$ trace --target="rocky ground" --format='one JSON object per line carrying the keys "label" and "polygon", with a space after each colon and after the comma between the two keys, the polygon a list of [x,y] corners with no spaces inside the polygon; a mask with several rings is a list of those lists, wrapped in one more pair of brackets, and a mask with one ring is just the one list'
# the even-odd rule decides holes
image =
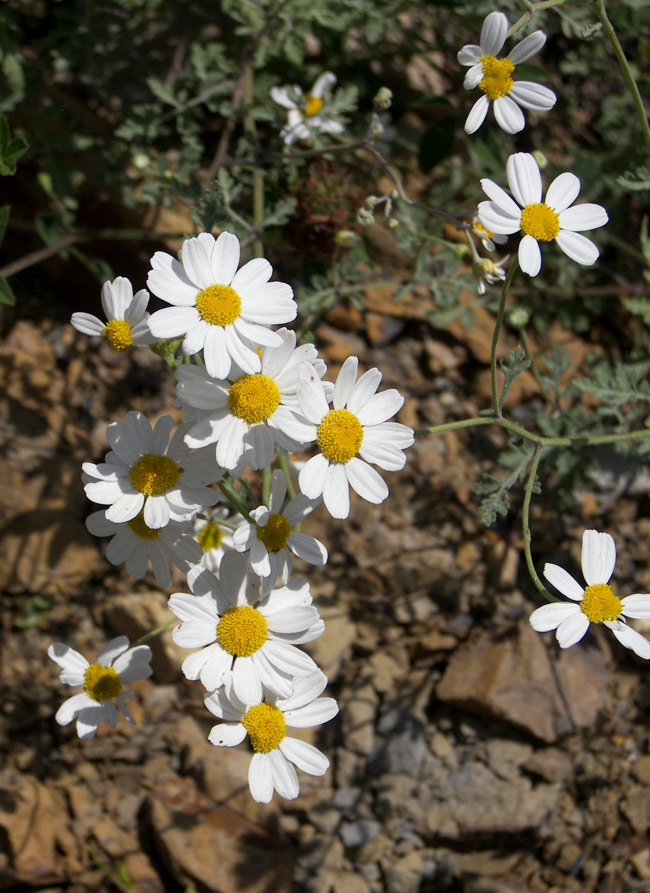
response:
{"label": "rocky ground", "polygon": [[[321,510],[308,527],[328,545],[331,561],[324,570],[305,569],[328,630],[310,649],[329,677],[341,715],[307,736],[329,755],[333,767],[325,778],[302,777],[300,799],[256,805],[247,793],[247,749],[217,750],[205,739],[212,719],[203,706],[200,686],[186,682],[179,671],[183,655],[167,633],[154,642],[154,678],[137,684],[132,709],[139,725],[105,729],[85,744],[53,718],[67,694],[45,649],[59,639],[92,656],[114,634],[135,637],[168,620],[167,597],[151,577],[136,583],[108,564],[82,522],[91,510],[80,485],[80,462],[104,455],[106,424],[135,408],[153,417],[169,408],[173,385],[159,360],[144,350],[122,355],[97,347],[62,323],[18,318],[7,321],[0,350],[2,450],[0,454],[2,637],[1,685],[0,887],[20,891],[179,891],[341,893],[458,893],[615,893],[650,890],[650,765],[647,666],[606,636],[591,632],[582,645],[560,654],[552,636],[532,633],[526,618],[539,602],[524,565],[516,504],[512,517],[492,530],[478,524],[472,486],[482,469],[493,469],[500,433],[486,428],[417,441],[403,474],[387,475],[392,497],[379,507],[355,500],[349,522],[334,522]],[[321,323],[315,336],[334,373],[347,354],[357,353],[364,367],[379,365],[386,386],[397,386],[408,396],[400,420],[417,428],[471,415],[488,405],[490,319],[479,314],[473,331],[436,332],[425,322],[426,296],[414,294],[397,306],[378,288],[370,293],[364,315],[343,306]],[[643,502],[624,494],[612,505],[584,496],[580,516],[561,518],[539,497],[532,517],[535,558],[578,568],[581,531],[589,525],[615,533],[619,550],[616,583],[628,592],[650,590],[649,520],[643,517]],[[524,378],[512,394],[511,413],[536,405],[535,384]],[[577,363],[583,346],[571,344]]]}

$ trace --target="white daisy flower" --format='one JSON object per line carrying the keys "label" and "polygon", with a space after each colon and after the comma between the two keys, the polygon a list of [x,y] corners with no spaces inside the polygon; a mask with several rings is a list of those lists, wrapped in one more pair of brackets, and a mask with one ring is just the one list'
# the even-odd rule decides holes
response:
{"label": "white daisy flower", "polygon": [[322,498],[331,516],[342,519],[348,517],[350,508],[349,485],[364,499],[375,504],[381,503],[388,495],[388,487],[376,471],[367,463],[371,462],[386,470],[395,471],[403,468],[406,460],[403,450],[414,443],[413,430],[405,425],[386,421],[402,408],[404,399],[395,388],[376,394],[382,376],[377,368],[370,369],[356,381],[358,362],[357,357],[349,357],[342,366],[333,389],[333,408],[329,406],[325,385],[315,377],[302,380],[298,395],[301,412],[310,425],[306,442],[316,442],[321,452],[307,461],[298,476],[301,492],[310,499]]}
{"label": "white daisy flower", "polygon": [[313,641],[324,632],[324,624],[312,602],[307,581],[298,578],[262,597],[259,590],[259,579],[250,573],[245,557],[237,552],[229,552],[222,558],[219,580],[210,572],[198,565],[188,573],[188,585],[194,594],[176,593],[169,598],[169,609],[183,622],[173,630],[173,641],[182,648],[198,649],[183,662],[182,669],[187,679],[200,680],[208,691],[219,688],[231,674],[233,689],[237,697],[245,703],[253,704],[262,699],[264,691],[288,697],[293,677],[309,675],[317,668],[313,660],[296,646]]}
{"label": "white daisy flower", "polygon": [[273,271],[270,263],[262,258],[255,258],[239,269],[240,243],[234,234],[223,231],[216,240],[211,234],[204,232],[183,242],[181,263],[169,254],[159,251],[154,254],[147,282],[152,292],[173,306],[153,313],[148,321],[155,338],[165,339],[183,336],[182,349],[186,355],[196,354],[202,349],[207,371],[213,377],[223,379],[228,377],[233,361],[245,372],[254,373],[260,370],[260,359],[255,345],[280,346],[281,338],[269,326],[291,322],[298,312],[291,287],[285,283],[268,281]]}
{"label": "white daisy flower", "polygon": [[493,285],[501,281],[505,281],[506,273],[504,266],[509,261],[509,254],[501,260],[496,263],[490,259],[484,258],[476,260],[473,266],[474,272],[478,278],[477,290],[479,295],[485,294],[486,290],[486,284]]}
{"label": "white daisy flower", "polygon": [[86,494],[91,501],[109,506],[105,513],[106,519],[117,523],[132,521],[142,512],[143,521],[149,528],[158,529],[165,526],[170,519],[183,521],[202,507],[214,505],[219,499],[218,494],[206,485],[220,480],[222,472],[216,467],[213,450],[201,450],[191,453],[183,441],[185,430],[181,425],[169,441],[174,421],[169,414],[160,418],[153,429],[147,419],[139,412],[127,412],[125,423],[115,422],[107,427],[107,438],[112,450],[101,464],[84,463],[82,467]]}
{"label": "white daisy flower", "polygon": [[475,236],[479,238],[485,250],[490,251],[494,251],[497,244],[500,245],[507,243],[507,236],[500,234],[494,233],[486,229],[480,221],[477,214],[472,221],[471,231]]}
{"label": "white daisy flower", "polygon": [[556,177],[548,188],[545,201],[542,201],[542,181],[540,169],[533,155],[526,153],[515,153],[508,158],[506,169],[509,186],[516,201],[491,179],[481,179],[482,188],[490,200],[479,203],[479,217],[482,224],[495,233],[510,234],[520,231],[523,235],[518,251],[519,263],[522,270],[533,277],[541,270],[542,259],[539,242],[549,242],[555,240],[564,253],[580,264],[591,265],[598,259],[599,251],[594,243],[578,232],[603,226],[609,219],[605,208],[597,204],[585,203],[572,206],[580,191],[580,179],[572,173],[566,172]]}
{"label": "white daisy flower", "polygon": [[186,574],[194,564],[200,563],[203,556],[203,550],[194,537],[191,523],[170,520],[166,526],[159,528],[152,528],[146,525],[142,511],[130,521],[119,524],[107,519],[103,510],[90,515],[85,521],[88,531],[95,536],[112,537],[105,554],[112,565],[124,564],[127,572],[136,579],[144,578],[150,563],[157,582],[164,587],[172,586],[169,561]]}
{"label": "white daisy flower", "polygon": [[469,134],[474,133],[484,122],[492,100],[497,124],[508,133],[513,134],[522,130],[526,123],[522,108],[538,111],[549,111],[555,105],[557,97],[549,88],[536,83],[525,81],[515,82],[512,77],[516,65],[527,61],[539,52],[546,42],[546,35],[540,30],[533,32],[517,44],[505,58],[496,58],[506,40],[508,29],[508,19],[502,12],[492,12],[485,19],[482,26],[479,45],[466,45],[458,52],[458,60],[461,65],[469,67],[464,80],[464,87],[468,90],[478,87],[484,94],[472,107],[465,124],[465,131]]}
{"label": "white daisy flower", "polygon": [[336,82],[336,76],[330,72],[325,72],[318,77],[309,93],[305,95],[299,86],[293,86],[290,91],[285,87],[273,87],[269,93],[274,101],[288,110],[287,124],[281,132],[281,136],[287,146],[299,140],[308,140],[313,132],[330,133],[342,133],[344,128],[340,123],[322,113],[324,102],[324,98]]}
{"label": "white daisy flower", "polygon": [[156,340],[150,331],[148,324],[149,315],[146,311],[150,294],[143,288],[134,295],[131,282],[126,277],[117,277],[112,283],[108,281],[102,286],[101,297],[102,306],[108,322],[104,322],[95,316],[84,312],[75,312],[70,319],[73,327],[84,334],[105,337],[113,349],[119,352],[131,346],[147,346]]}
{"label": "white daisy flower", "polygon": [[333,698],[319,696],[327,684],[327,677],[318,670],[309,676],[295,680],[292,692],[287,698],[274,700],[270,698],[250,706],[240,701],[231,689],[219,690],[207,695],[204,700],[209,710],[223,721],[212,728],[208,736],[211,743],[218,746],[237,746],[248,735],[254,754],[251,760],[248,779],[252,797],[258,802],[267,803],[272,800],[274,789],[284,799],[295,799],[299,793],[299,782],[294,766],[313,776],[323,776],[329,767],[329,760],[316,747],[302,740],[287,736],[287,728],[308,728],[323,724],[338,714],[338,705]]}
{"label": "white daisy flower", "polygon": [[534,611],[530,617],[531,626],[538,632],[556,630],[556,638],[562,648],[567,648],[581,640],[589,628],[590,623],[603,623],[623,645],[642,658],[650,660],[650,641],[627,625],[625,618],[650,619],[650,594],[635,594],[619,599],[613,592],[609,582],[614,570],[616,559],[616,549],[614,540],[611,535],[587,529],[582,536],[582,572],[587,585],[585,589],[566,571],[557,565],[546,563],[543,573],[546,579],[565,596],[572,599],[573,603],[557,602],[545,605]]}
{"label": "white daisy flower", "polygon": [[283,508],[287,490],[287,480],[284,471],[276,470],[273,475],[268,508],[265,504],[250,512],[255,524],[243,523],[236,531],[234,537],[234,548],[241,552],[248,552],[248,559],[255,574],[262,578],[262,592],[270,590],[279,575],[284,585],[288,582],[292,568],[292,553],[310,564],[321,566],[326,564],[328,556],[325,546],[315,538],[293,530],[320,504],[320,499],[310,500],[300,493]]}
{"label": "white daisy flower", "polygon": [[79,653],[63,643],[57,642],[49,645],[48,654],[63,670],[59,678],[62,683],[72,686],[83,686],[84,691],[66,700],[57,711],[55,718],[60,725],[67,725],[75,718],[78,737],[84,739],[93,738],[99,724],[103,721],[112,727],[116,727],[119,711],[131,724],[135,721],[123,702],[134,693],[122,691],[123,684],[148,678],[153,673],[150,664],[152,653],[148,645],[142,645],[129,649],[129,639],[125,636],[120,636],[110,641],[99,655],[96,662],[91,664]]}
{"label": "white daisy flower", "polygon": [[203,447],[216,442],[216,461],[219,466],[231,470],[236,467],[244,455],[247,463],[253,470],[269,467],[273,459],[276,445],[293,453],[303,448],[302,436],[310,430],[297,419],[298,406],[296,394],[301,380],[301,367],[306,366],[308,374],[320,377],[325,373],[325,363],[317,358],[317,351],[313,344],[304,344],[296,348],[296,334],[290,330],[282,329],[277,333],[282,339],[279,347],[265,347],[261,353],[261,370],[251,374],[233,368],[230,380],[217,380],[202,368],[190,364],[178,367],[177,403],[186,411],[201,410],[199,418],[189,429],[184,441],[191,447]]}
{"label": "white daisy flower", "polygon": [[[225,506],[218,506],[209,513],[209,518],[197,517],[194,521],[194,536],[203,553],[198,563],[214,573],[218,571],[224,554],[234,548],[233,541],[234,529],[245,519],[238,513]],[[236,527],[227,527],[222,524],[224,521]]]}

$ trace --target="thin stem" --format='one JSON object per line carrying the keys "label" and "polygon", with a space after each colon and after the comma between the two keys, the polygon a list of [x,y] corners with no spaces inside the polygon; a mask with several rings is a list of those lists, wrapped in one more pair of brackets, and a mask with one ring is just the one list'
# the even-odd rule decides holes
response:
{"label": "thin stem", "polygon": [[492,405],[496,416],[500,418],[502,406],[498,396],[497,369],[497,360],[496,356],[499,336],[503,321],[508,292],[511,283],[518,268],[517,258],[514,258],[510,266],[505,280],[503,284],[492,341],[490,365],[491,372]]}
{"label": "thin stem", "polygon": [[224,479],[216,485],[225,500],[230,506],[234,508],[251,524],[255,524],[246,506],[230,483],[230,482]]}
{"label": "thin stem", "polygon": [[271,479],[271,471],[269,467],[266,467],[263,472],[262,497],[262,501],[264,505],[269,506],[270,501]]}
{"label": "thin stem", "polygon": [[284,472],[287,482],[287,489],[289,494],[292,499],[296,496],[297,492],[291,476],[288,453],[285,450],[277,449],[277,459],[280,466]]}
{"label": "thin stem", "polygon": [[549,593],[537,573],[533,562],[531,550],[531,534],[529,521],[531,501],[539,463],[542,453],[541,448],[538,444],[535,448],[532,461],[530,465],[524,496],[522,512],[522,529],[525,560],[530,575],[536,587],[545,598],[550,601],[560,601],[556,597]]}
{"label": "thin stem", "polygon": [[650,155],[650,126],[641,95],[632,73],[630,66],[614,29],[607,15],[604,0],[596,0],[596,13],[611,44],[621,68],[624,79],[631,94],[641,124],[645,145]]}
{"label": "thin stem", "polygon": [[[263,256],[263,244],[261,235],[263,226],[264,208],[264,171],[259,165],[253,169],[253,221],[255,228],[255,236],[254,249],[257,257]],[[251,64],[245,68],[244,92],[245,113],[244,118],[244,128],[252,140],[256,141],[256,132],[255,121],[252,111],[254,95],[253,68]]]}
{"label": "thin stem", "polygon": [[162,625],[149,632],[131,644],[131,648],[141,645],[153,638],[163,633],[178,621],[174,618]]}

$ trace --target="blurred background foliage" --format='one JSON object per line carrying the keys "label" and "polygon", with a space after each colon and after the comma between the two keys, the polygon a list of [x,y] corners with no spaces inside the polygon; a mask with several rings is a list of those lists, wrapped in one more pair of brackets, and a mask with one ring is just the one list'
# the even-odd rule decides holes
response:
{"label": "blurred background foliage", "polygon": [[[395,278],[357,220],[358,209],[367,207],[409,264],[394,283],[397,300],[416,284],[430,291],[432,325],[472,324],[472,308],[461,302],[462,288],[477,289],[467,265],[463,233],[432,210],[437,208],[467,224],[483,196],[478,179],[486,175],[506,186],[505,160],[514,151],[540,151],[546,184],[562,170],[572,170],[583,180],[582,198],[607,206],[611,224],[595,234],[603,256],[592,269],[568,261],[554,245],[544,252],[543,274],[534,279],[519,275],[510,294],[528,313],[530,327],[543,335],[556,320],[595,347],[581,380],[559,388],[568,361],[562,347],[549,345],[543,369],[552,400],[536,421],[546,434],[646,426],[650,245],[647,222],[650,170],[635,109],[590,0],[574,0],[536,15],[517,37],[541,27],[549,34],[545,50],[517,70],[518,77],[547,83],[559,95],[556,109],[545,115],[529,115],[529,126],[514,138],[498,130],[491,115],[477,134],[467,138],[462,125],[476,94],[464,92],[456,53],[463,44],[477,42],[481,24],[493,3],[449,0],[229,0],[179,3],[167,0],[7,0],[0,11],[0,156],[6,156],[0,223],[5,223],[0,300],[9,301],[8,278],[18,301],[13,313],[66,321],[73,309],[99,310],[99,281],[127,274],[141,288],[151,254],[171,237],[225,226],[239,235],[250,253],[262,243],[280,276],[292,280],[302,313],[301,332],[310,333],[322,313],[343,300],[363,305],[364,282]],[[284,110],[270,99],[271,87],[296,84],[306,92],[325,69],[338,76],[327,112],[346,126],[341,136],[317,135],[307,144],[283,145]],[[650,96],[650,22],[647,0],[622,0],[606,4],[643,96]],[[393,91],[393,106],[378,118],[372,99],[382,85]],[[518,0],[498,4],[514,25],[527,10]],[[263,190],[263,213],[254,207],[254,183]],[[395,173],[413,204],[391,193],[396,184]],[[496,308],[496,289],[474,303]],[[366,203],[370,194],[382,199],[375,207]],[[357,236],[342,243],[340,232]]]}

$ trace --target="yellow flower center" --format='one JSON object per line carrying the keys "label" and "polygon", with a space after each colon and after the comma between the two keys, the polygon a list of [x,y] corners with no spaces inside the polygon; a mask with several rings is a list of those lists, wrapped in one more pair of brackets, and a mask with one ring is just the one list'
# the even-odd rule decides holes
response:
{"label": "yellow flower center", "polygon": [[256,752],[267,753],[277,748],[284,738],[286,733],[286,725],[283,713],[277,706],[263,703],[250,707],[243,717],[241,721],[248,733],[252,747]]}
{"label": "yellow flower center", "polygon": [[267,640],[268,632],[266,619],[258,610],[250,606],[241,606],[229,609],[221,618],[217,626],[217,637],[220,645],[228,653],[236,657],[247,657],[253,654],[261,648]]}
{"label": "yellow flower center", "polygon": [[616,597],[608,584],[596,584],[587,587],[580,605],[582,612],[586,615],[590,622],[597,623],[617,620],[623,609],[622,601]]}
{"label": "yellow flower center", "polygon": [[323,99],[309,94],[307,94],[305,98],[306,100],[304,113],[307,118],[318,113],[321,109],[323,105]]}
{"label": "yellow flower center", "polygon": [[132,330],[130,324],[125,320],[112,320],[103,328],[103,334],[113,349],[118,352],[127,348],[133,344]]}
{"label": "yellow flower center", "polygon": [[475,234],[482,238],[492,238],[492,232],[485,227],[481,222],[477,220],[473,225],[473,230]]}
{"label": "yellow flower center", "polygon": [[157,496],[162,494],[172,487],[178,479],[179,475],[182,471],[174,461],[168,457],[155,454],[145,454],[130,468],[130,479],[135,489],[147,496]]}
{"label": "yellow flower center", "polygon": [[331,462],[346,463],[355,456],[361,446],[363,439],[363,429],[356,415],[345,409],[333,409],[328,412],[319,425],[317,433],[317,442],[323,455]]}
{"label": "yellow flower center", "polygon": [[279,388],[272,379],[262,374],[257,373],[243,376],[230,386],[229,395],[229,404],[231,412],[236,416],[242,419],[250,425],[263,422],[271,416],[279,406],[281,397]]}
{"label": "yellow flower center", "polygon": [[229,286],[223,285],[212,285],[200,291],[196,297],[196,307],[201,317],[209,324],[223,326],[233,323],[239,316],[242,304],[241,299],[237,292]]}
{"label": "yellow flower center", "polygon": [[276,553],[285,548],[291,531],[291,526],[285,517],[280,514],[270,514],[266,525],[257,527],[257,537],[266,547],[269,552]]}
{"label": "yellow flower center", "polygon": [[197,538],[199,545],[203,548],[204,552],[208,552],[218,547],[223,539],[224,533],[222,529],[215,523],[210,520],[199,532]]}
{"label": "yellow flower center", "polygon": [[556,238],[560,229],[558,214],[554,210],[544,203],[535,203],[527,205],[522,209],[521,222],[521,229],[526,235],[530,235],[537,240],[548,242]]}
{"label": "yellow flower center", "polygon": [[513,86],[513,81],[510,76],[515,68],[514,64],[506,58],[502,59],[498,59],[492,56],[486,56],[482,59],[483,77],[478,86],[491,100],[495,100],[508,94]]}
{"label": "yellow flower center", "polygon": [[122,689],[122,685],[118,675],[115,669],[111,667],[104,667],[96,663],[89,666],[86,670],[84,676],[84,690],[92,699],[100,703],[109,700],[118,696]]}
{"label": "yellow flower center", "polygon": [[153,540],[157,539],[162,531],[162,529],[152,529],[144,522],[143,511],[141,511],[137,516],[127,523],[127,525],[138,538],[145,540]]}

